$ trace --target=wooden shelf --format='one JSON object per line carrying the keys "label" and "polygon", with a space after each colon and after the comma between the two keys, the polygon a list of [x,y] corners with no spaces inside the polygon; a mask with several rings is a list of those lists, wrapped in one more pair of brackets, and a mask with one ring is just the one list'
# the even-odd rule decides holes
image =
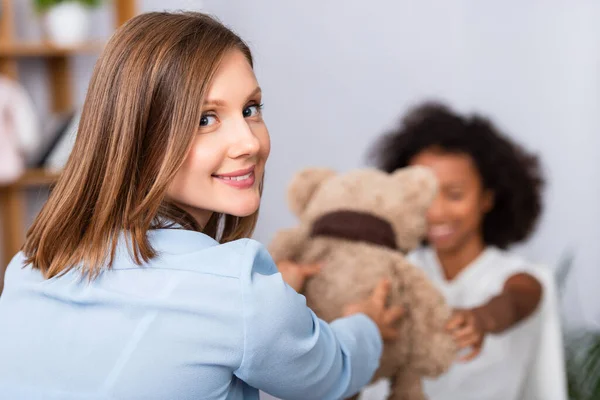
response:
{"label": "wooden shelf", "polygon": [[17,181],[8,185],[0,187],[0,189],[9,187],[10,188],[22,188],[40,186],[45,186],[50,185],[55,183],[60,175],[59,173],[55,173],[49,172],[43,169],[28,169]]}
{"label": "wooden shelf", "polygon": [[[72,80],[73,75],[70,56],[77,54],[99,53],[103,49],[104,43],[93,41],[87,42],[71,47],[60,47],[45,41],[28,42],[19,40],[15,34],[15,5],[26,0],[0,0],[0,74],[11,79],[18,80],[18,63],[20,58],[28,58],[38,57],[43,59],[49,79],[49,90],[51,110],[55,112],[65,112],[73,109]],[[27,188],[49,186],[57,181],[59,174],[40,169],[30,169],[25,172],[22,177],[12,184],[0,186],[0,216],[2,235],[2,258],[0,258],[0,295],[3,287],[3,279],[5,268],[12,257],[18,252],[22,245],[25,237],[26,228],[25,224],[26,212]],[[136,14],[136,6],[137,0],[111,0],[115,16],[115,27],[120,26]]]}
{"label": "wooden shelf", "polygon": [[59,47],[47,42],[26,42],[0,43],[0,57],[51,57],[68,56],[78,54],[87,54],[100,52],[104,46],[104,42],[88,42],[72,47]]}
{"label": "wooden shelf", "polygon": [[0,216],[2,220],[3,252],[2,262],[0,265],[0,293],[2,292],[3,284],[3,277],[5,269],[12,257],[18,252],[22,245],[26,230],[24,226],[26,207],[25,189],[32,187],[48,186],[54,183],[58,177],[58,174],[49,173],[41,169],[31,169],[26,171],[18,181],[8,185],[0,186]]}

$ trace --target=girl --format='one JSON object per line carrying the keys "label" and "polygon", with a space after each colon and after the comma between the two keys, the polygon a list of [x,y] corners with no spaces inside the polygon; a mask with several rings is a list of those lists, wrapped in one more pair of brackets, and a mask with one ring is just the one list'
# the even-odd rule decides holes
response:
{"label": "girl", "polygon": [[393,337],[400,310],[385,308],[386,282],[379,286],[371,298],[348,309],[349,316],[329,325],[316,318],[300,295],[284,283],[268,253],[258,243],[248,240],[257,218],[266,160],[269,154],[269,136],[261,115],[261,92],[253,72],[251,52],[239,37],[211,18],[198,13],[148,13],[132,19],[111,38],[94,71],[85,102],[74,149],[58,183],[28,233],[23,251],[15,256],[7,270],[5,290],[0,301],[0,392],[4,398],[51,399],[258,399],[258,388],[287,399],[338,399],[352,395],[368,382],[378,365],[383,338]]}
{"label": "girl", "polygon": [[[560,331],[541,331],[538,311],[543,291],[537,268],[505,250],[511,245],[523,241],[531,234],[542,209],[541,192],[543,182],[537,159],[504,136],[487,120],[479,116],[462,117],[441,104],[425,104],[409,112],[397,130],[383,137],[374,149],[373,155],[379,167],[390,172],[409,165],[429,166],[437,176],[440,187],[438,195],[428,212],[429,227],[426,245],[411,254],[411,260],[423,269],[442,291],[450,305],[457,309],[447,326],[462,353],[461,360],[472,362],[455,364],[444,376],[425,382],[425,390],[431,400],[457,400],[482,399],[515,400],[521,396],[528,381],[528,373],[535,361],[540,335],[560,335]],[[564,387],[559,387],[550,397],[534,397],[548,399],[564,399]],[[543,378],[563,382],[562,378],[548,375]]]}

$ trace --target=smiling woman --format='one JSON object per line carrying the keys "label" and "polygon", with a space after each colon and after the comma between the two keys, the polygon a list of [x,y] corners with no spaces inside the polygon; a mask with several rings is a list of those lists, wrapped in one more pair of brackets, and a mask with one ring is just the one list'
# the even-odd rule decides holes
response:
{"label": "smiling woman", "polygon": [[261,195],[262,179],[270,149],[269,135],[261,113],[261,92],[247,57],[241,51],[232,51],[225,55],[207,94],[196,135],[192,139],[191,148],[185,161],[175,176],[167,191],[168,197],[178,206],[190,214],[200,226],[206,226],[214,213],[244,217],[250,216],[258,209]]}
{"label": "smiling woman", "polygon": [[[286,399],[337,399],[352,396],[373,377],[382,349],[381,331],[392,333],[399,314],[385,305],[389,287],[383,283],[371,297],[354,306],[352,315],[328,324],[314,316],[304,298],[286,284],[267,251],[258,242],[248,239],[256,223],[270,141],[261,112],[261,93],[253,70],[251,52],[241,38],[209,16],[197,13],[149,13],[133,18],[112,36],[97,64],[90,83],[73,152],[57,184],[27,236],[24,251],[16,255],[7,268],[5,290],[0,300],[0,392],[3,398],[24,399],[258,399],[258,388]],[[301,287],[302,278],[290,282]]]}

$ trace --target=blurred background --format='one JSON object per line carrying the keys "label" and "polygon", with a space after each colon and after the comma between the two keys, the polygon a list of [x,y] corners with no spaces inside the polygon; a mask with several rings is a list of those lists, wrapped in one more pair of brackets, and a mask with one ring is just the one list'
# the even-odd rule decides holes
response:
{"label": "blurred background", "polygon": [[[64,18],[76,18],[81,11],[61,10],[57,17],[48,15],[53,1],[2,0],[0,36],[0,74],[19,84],[0,91],[0,101],[27,111],[23,119],[28,136],[19,143],[26,164],[8,167],[12,155],[0,149],[1,218],[0,222],[2,270],[22,240],[22,234],[47,196],[47,188],[68,152],[68,145],[95,61],[103,43],[119,23],[138,13],[155,10],[198,10],[211,13],[246,39],[254,53],[256,72],[264,94],[265,118],[271,132],[273,149],[268,168],[261,215],[255,238],[267,244],[277,230],[297,223],[286,206],[286,186],[294,173],[307,166],[328,166],[342,171],[365,165],[368,147],[411,106],[425,100],[441,100],[462,112],[480,111],[529,150],[540,154],[548,181],[543,218],[533,238],[514,251],[556,270],[564,290],[561,301],[566,331],[600,331],[600,247],[596,242],[600,236],[600,113],[600,24],[600,2],[594,0],[481,2],[476,0],[418,1],[305,0],[301,1],[252,0],[143,0],[83,1],[86,15],[66,24]],[[20,101],[7,101],[12,92]],[[71,27],[60,33],[60,25]]]}

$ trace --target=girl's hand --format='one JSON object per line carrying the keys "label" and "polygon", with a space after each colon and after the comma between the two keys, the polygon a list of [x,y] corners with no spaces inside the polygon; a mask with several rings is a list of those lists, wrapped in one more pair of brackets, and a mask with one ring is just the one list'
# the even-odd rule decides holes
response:
{"label": "girl's hand", "polygon": [[286,283],[299,293],[302,293],[306,280],[315,275],[321,271],[321,264],[298,264],[285,260],[278,263],[277,264],[278,269]]}
{"label": "girl's hand", "polygon": [[375,288],[371,297],[360,303],[347,306],[344,311],[344,316],[347,316],[359,313],[363,313],[373,320],[378,327],[382,337],[385,340],[395,340],[398,336],[398,328],[397,324],[404,313],[403,307],[397,306],[387,307],[386,305],[390,289],[390,283],[386,280],[382,280],[379,285]]}
{"label": "girl's hand", "polygon": [[472,348],[471,352],[460,358],[460,361],[466,362],[471,360],[479,355],[487,332],[485,331],[483,321],[476,311],[465,309],[456,309],[446,325],[446,330],[453,335],[454,340],[460,350],[467,348]]}

